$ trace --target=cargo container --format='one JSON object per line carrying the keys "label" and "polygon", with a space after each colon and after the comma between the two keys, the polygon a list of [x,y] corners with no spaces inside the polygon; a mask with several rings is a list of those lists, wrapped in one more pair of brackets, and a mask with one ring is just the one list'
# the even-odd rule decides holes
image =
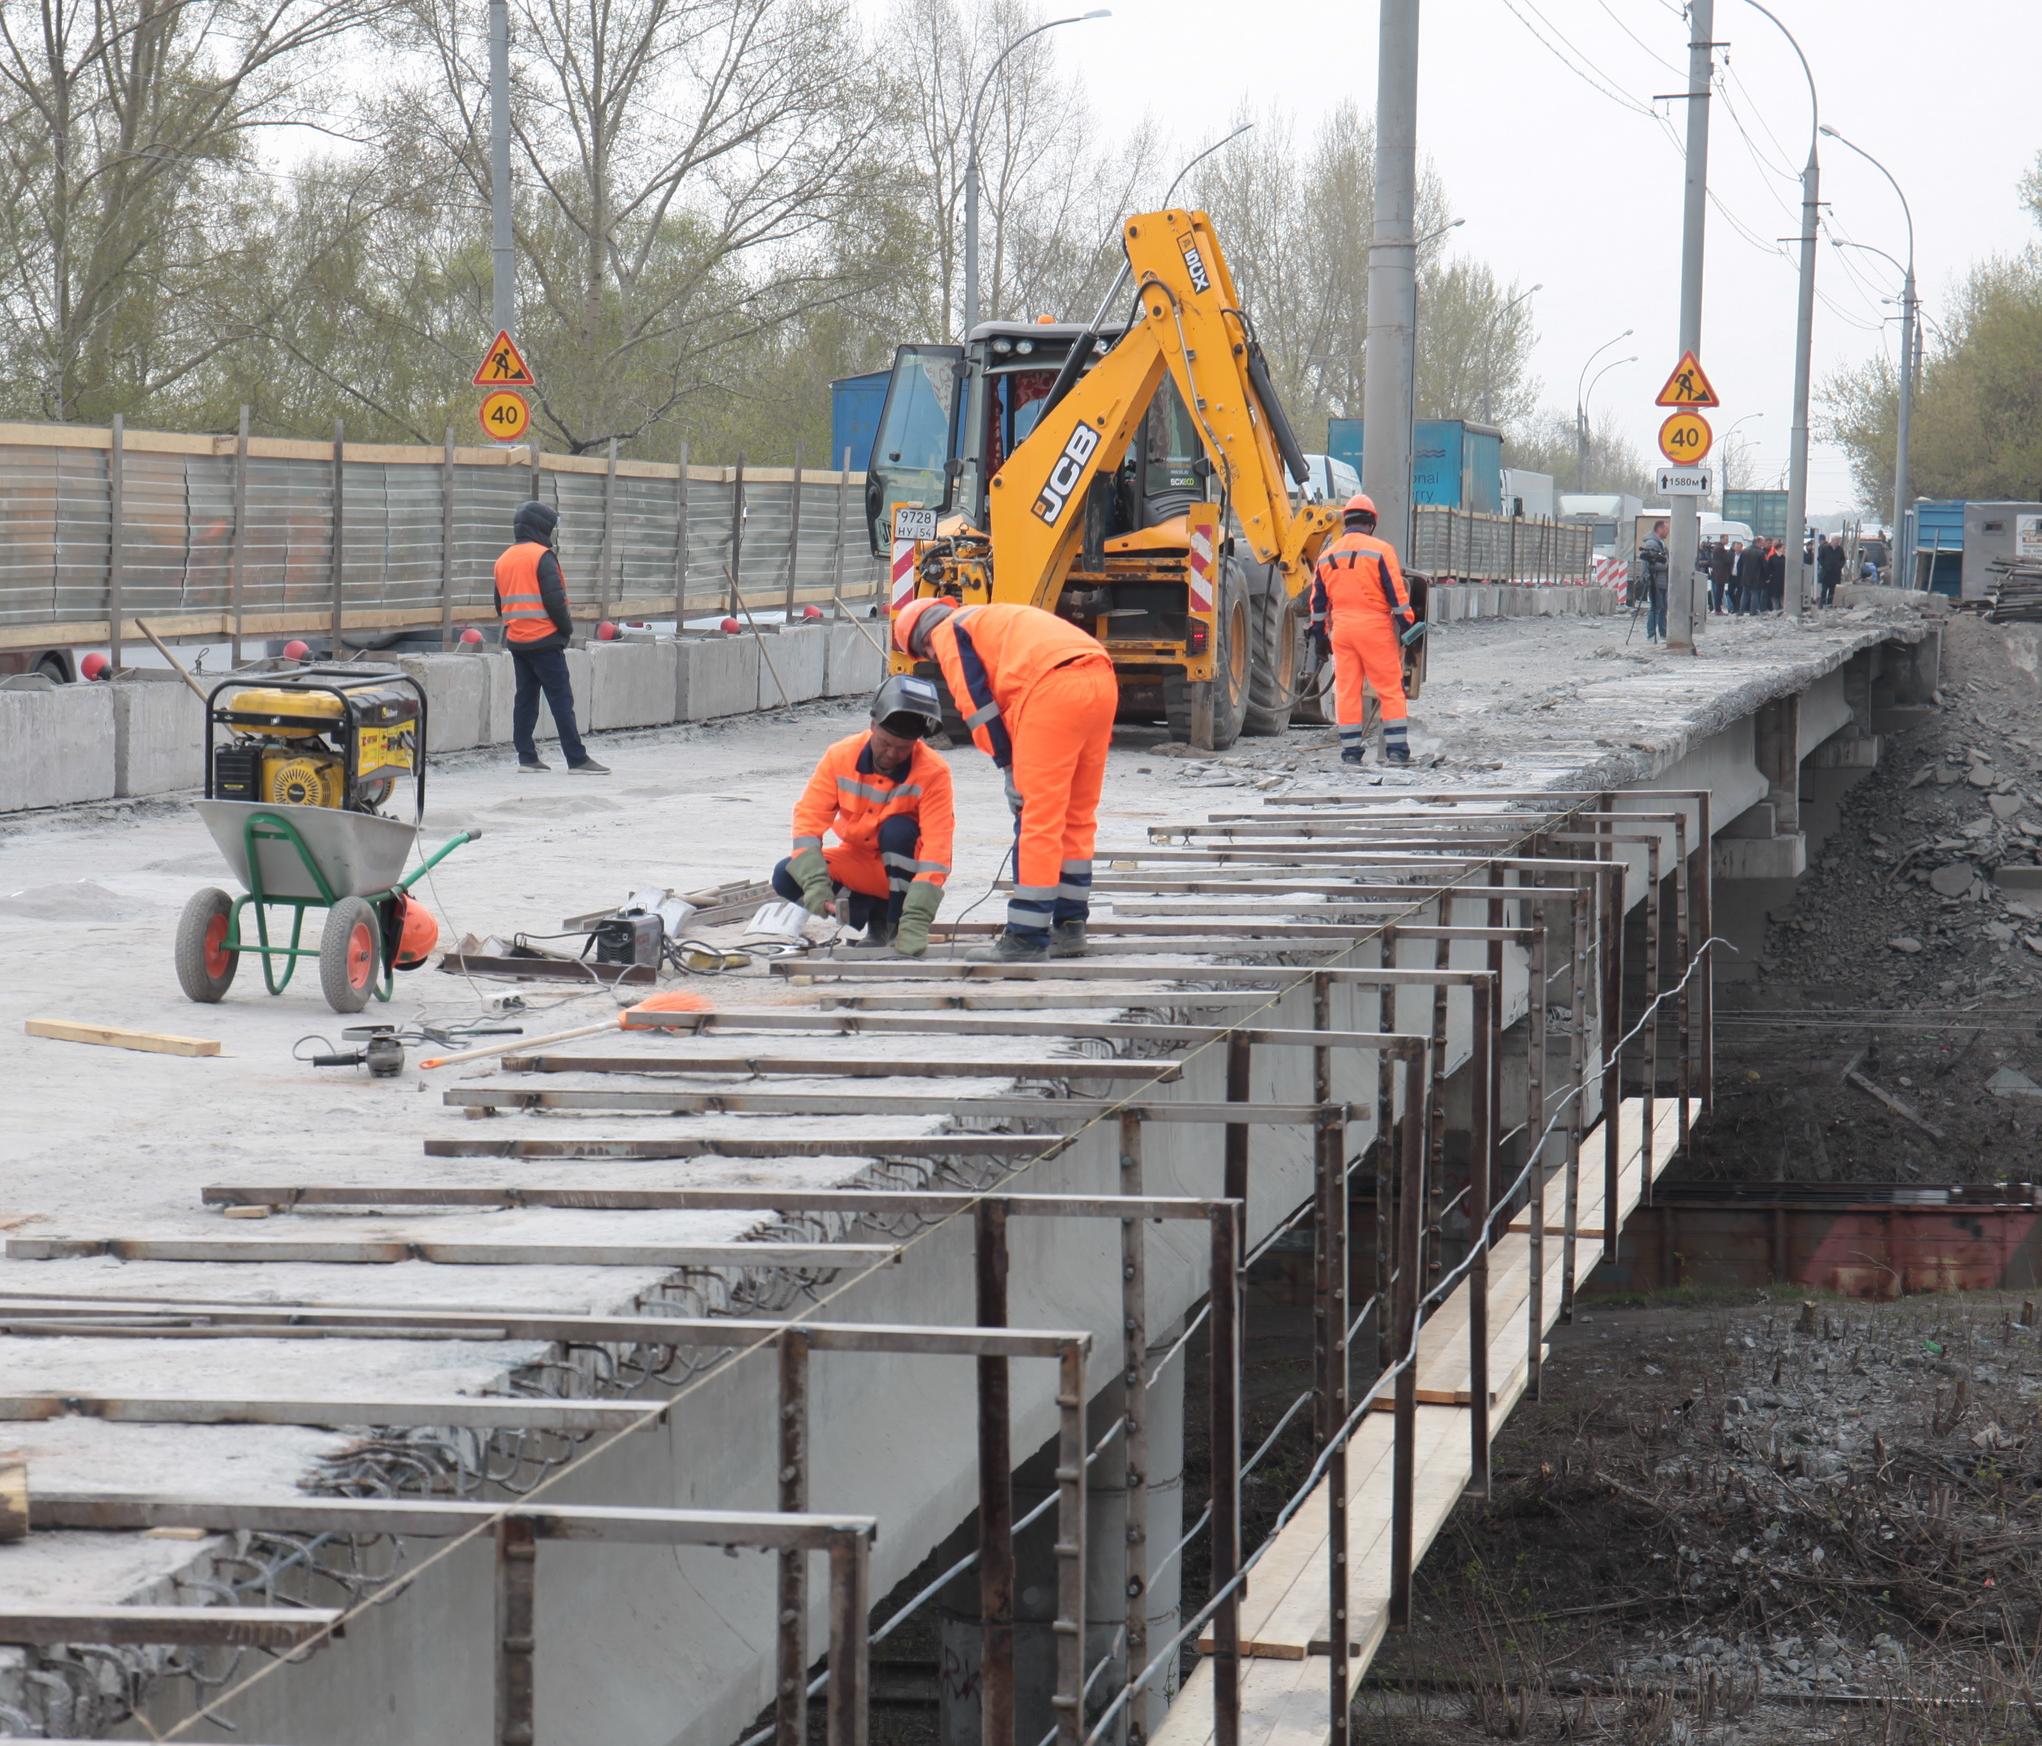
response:
{"label": "cargo container", "polygon": [[1743,523],[1761,538],[1786,540],[1788,493],[1783,490],[1756,490],[1724,489],[1723,494],[1722,519]]}
{"label": "cargo container", "polygon": [[[1412,433],[1412,503],[1491,513],[1502,512],[1502,432],[1495,427],[1463,420],[1423,420],[1415,422]],[[1363,474],[1363,420],[1329,418],[1327,453]]]}
{"label": "cargo container", "polygon": [[1909,537],[1901,549],[1913,551],[1912,576],[1893,579],[1897,585],[1940,593],[1954,599],[1961,596],[1963,585],[1963,559],[1966,504],[1961,500],[1918,499],[1908,511]]}
{"label": "cargo container", "polygon": [[848,449],[850,471],[866,471],[879,425],[891,372],[878,371],[832,380],[831,385],[832,413],[832,436],[828,467],[839,468]]}

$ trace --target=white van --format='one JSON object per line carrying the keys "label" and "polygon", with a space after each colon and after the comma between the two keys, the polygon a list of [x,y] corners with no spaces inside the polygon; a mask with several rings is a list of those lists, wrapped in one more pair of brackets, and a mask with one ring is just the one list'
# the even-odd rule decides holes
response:
{"label": "white van", "polygon": [[1307,501],[1341,504],[1361,490],[1360,476],[1352,465],[1326,454],[1305,454],[1309,475],[1305,490]]}

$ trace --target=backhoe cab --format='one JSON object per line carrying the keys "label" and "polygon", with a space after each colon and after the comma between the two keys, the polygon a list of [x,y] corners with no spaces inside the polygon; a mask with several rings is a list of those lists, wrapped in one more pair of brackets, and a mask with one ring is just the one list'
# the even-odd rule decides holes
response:
{"label": "backhoe cab", "polygon": [[1204,747],[1227,747],[1242,733],[1280,733],[1300,697],[1310,706],[1318,691],[1293,603],[1306,587],[1317,552],[1338,528],[1338,507],[1294,501],[1288,480],[1308,477],[1204,213],[1174,211],[1136,216],[1123,229],[1136,301],[1125,323],[984,323],[961,346],[911,345],[898,350],[867,479],[866,510],[874,555],[891,556],[891,611],[922,595],[1033,604],[1077,622],[1107,645],[1119,671],[1125,716],[1167,717],[1174,732]]}

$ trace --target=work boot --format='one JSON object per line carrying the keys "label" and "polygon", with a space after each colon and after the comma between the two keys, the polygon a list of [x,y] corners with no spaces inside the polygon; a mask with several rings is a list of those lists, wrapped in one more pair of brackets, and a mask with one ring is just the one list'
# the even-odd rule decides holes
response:
{"label": "work boot", "polygon": [[591,757],[585,757],[582,761],[568,766],[572,773],[591,775],[608,775],[612,773],[608,766]]}
{"label": "work boot", "polygon": [[1027,941],[1010,931],[1004,931],[990,943],[972,948],[961,954],[962,961],[1021,964],[1045,962],[1053,955],[1047,943],[1039,944]]}
{"label": "work boot", "polygon": [[1048,956],[1055,959],[1081,957],[1086,955],[1088,947],[1086,922],[1082,920],[1070,920],[1057,923],[1053,926]]}
{"label": "work boot", "polygon": [[1365,761],[1363,749],[1356,747],[1342,747],[1340,754],[1340,760],[1344,765],[1361,766]]}
{"label": "work boot", "polygon": [[1401,766],[1409,766],[1411,762],[1411,755],[1407,744],[1389,744],[1384,747],[1383,758],[1386,763]]}
{"label": "work boot", "polygon": [[896,927],[891,917],[882,911],[869,921],[858,944],[867,948],[892,947]]}

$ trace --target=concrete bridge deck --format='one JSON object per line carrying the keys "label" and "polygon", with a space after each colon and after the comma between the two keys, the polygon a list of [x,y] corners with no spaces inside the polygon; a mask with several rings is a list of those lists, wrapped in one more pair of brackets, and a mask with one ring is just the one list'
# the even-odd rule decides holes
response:
{"label": "concrete bridge deck", "polygon": [[[1430,984],[1340,986],[1322,1007],[1269,963],[1495,974],[1500,1025],[1526,1029],[1529,946],[1421,937],[1424,926],[1481,927],[1506,900],[1431,896],[1436,866],[1317,837],[1184,835],[1222,809],[1287,819],[1344,784],[1312,734],[1187,764],[1137,732],[1115,748],[1102,833],[1100,951],[1048,978],[961,978],[937,965],[864,967],[814,983],[750,974],[707,989],[726,1012],[700,1035],[572,1045],[670,1068],[700,1056],[684,1087],[728,1106],[693,1114],[598,1108],[467,1119],[430,1074],[377,1083],[295,1062],[293,1041],[340,1025],[312,999],[235,992],[210,1010],[178,998],[164,942],[177,904],[220,875],[201,831],[172,803],[17,820],[0,832],[0,1031],[42,1015],[220,1037],[226,1053],[201,1061],[17,1041],[0,1111],[14,1146],[0,1220],[20,1247],[0,1261],[0,1384],[45,1522],[109,1495],[150,1507],[286,1505],[314,1490],[433,1484],[485,1500],[540,1481],[561,1505],[783,1511],[772,1337],[739,1335],[731,1361],[645,1363],[653,1315],[968,1330],[984,1320],[972,1215],[940,1194],[1001,1188],[1099,1198],[1124,1191],[1122,1101],[1142,1100],[1143,1193],[1205,1202],[1238,1191],[1252,1247],[1315,1194],[1313,1129],[1214,1110],[1343,1105],[1348,1170],[1375,1139],[1384,1049],[1348,1043],[1316,1075],[1313,1029],[1440,1039],[1425,1117],[1457,1135],[1476,1026],[1467,985],[1436,1007]],[[1817,789],[1875,756],[1881,711],[1923,707],[1934,686],[1915,617],[1847,613],[1805,627],[1734,623],[1690,663],[1629,648],[1622,620],[1511,620],[1442,630],[1419,720],[1420,769],[1354,790],[1369,801],[1448,790],[1554,794],[1494,804],[1533,827],[1579,789],[1651,815],[1625,788],[1710,793],[1720,932],[1736,938],[1735,892],[1798,872],[1825,801]],[[478,758],[448,760],[436,777],[436,822],[491,827],[426,889],[453,931],[542,933],[649,880],[684,888],[763,870],[783,848],[787,800],[824,737],[853,729],[857,713],[826,707],[625,741],[613,787],[537,785]],[[539,1738],[601,1714],[606,1740],[728,1742],[775,1697],[774,1557],[567,1547],[549,1551],[537,1602]],[[491,1546],[405,1545],[406,1592],[362,1611],[388,1572],[353,1551],[294,1595],[348,1611],[348,1632],[295,1663],[227,1668],[228,1718],[251,1737],[368,1742],[494,1738],[500,1665]],[[870,1590],[889,1589],[978,1506],[982,1368],[939,1353],[825,1351],[811,1360],[805,1505],[877,1518]],[[237,1580],[268,1596],[279,1542],[50,1526],[0,1550],[9,1607],[199,1603]],[[1003,1313],[1010,1328],[1091,1341],[1085,1393],[1121,1370],[1121,1221],[1015,1221]],[[117,1724],[120,1697],[63,1652],[0,1650],[0,1701],[44,1728],[91,1733]],[[1309,1504],[1251,1582],[1243,1632],[1293,1614],[1305,1661],[1248,1655],[1243,1701],[1282,1681],[1311,1686]],[[1141,1320],[1161,1338],[1201,1302],[1211,1272],[1204,1225],[1179,1219],[1145,1227]],[[1006,815],[989,765],[956,757],[964,831],[947,921],[961,919],[997,869]],[[1490,1257],[1491,1394],[1505,1407],[1529,1309],[1528,1232]],[[1013,1456],[1069,1431],[1067,1377],[1018,1357],[1009,1365]],[[1311,883],[1348,881],[1418,881],[1387,950],[1369,918],[1309,915]],[[1277,924],[1326,931],[1245,939],[1237,892],[1169,892],[1182,934],[1116,934],[1167,886],[1220,870]],[[478,1066],[457,1088],[604,1093],[673,1079]],[[391,1017],[451,1022],[502,990],[430,972],[405,983]],[[926,1215],[774,1212],[776,1196],[890,1188],[929,1193]],[[353,1188],[359,1197],[228,1224],[208,1188]],[[1673,827],[1601,828],[1637,908],[1651,839],[1671,891]],[[153,1650],[141,1682],[159,1729],[206,1700]],[[591,1022],[615,1003],[525,988],[530,1034]],[[1427,1395],[1462,1387],[1439,1343],[1469,1315],[1447,1300],[1419,1357]],[[1591,1037],[1572,1060],[1588,1087],[1571,1155],[1588,1159],[1605,1076]],[[848,1076],[847,1063],[958,1055],[982,1074]],[[430,1157],[424,1148],[502,1135],[568,1157]],[[1608,969],[1600,937],[1578,960],[1556,914],[1549,977]],[[803,1249],[738,1268],[717,1244],[877,1246],[831,1258]],[[825,1113],[748,1113],[735,1102],[763,1091],[832,1100]],[[1465,1407],[1422,1405],[1424,1434],[1467,1449]],[[1166,1724],[1175,1733],[1211,1726],[1202,1669]],[[1584,1255],[1596,1248],[1600,1159],[1582,1172]],[[1267,1032],[1233,1080],[1227,1029]],[[641,1429],[615,1437],[598,1407],[636,1403]],[[810,1587],[807,1643],[823,1644],[829,1597]],[[589,1406],[546,1432],[531,1402]],[[1134,1060],[1175,1066],[1167,1085],[1125,1079]],[[1279,1553],[1300,1572],[1288,1609],[1272,1576]],[[44,1415],[47,1400],[144,1405]],[[497,1401],[466,1434],[456,1399]],[[1619,1204],[1645,1175],[1626,1147]],[[1359,1522],[1369,1458],[1350,1456]],[[1512,928],[1550,906],[1508,898]],[[1522,1112],[1524,1066],[1500,1080]],[[1232,982],[1220,959],[1266,966]],[[228,1237],[257,1259],[214,1259]],[[1594,859],[1587,840],[1545,851]]]}

